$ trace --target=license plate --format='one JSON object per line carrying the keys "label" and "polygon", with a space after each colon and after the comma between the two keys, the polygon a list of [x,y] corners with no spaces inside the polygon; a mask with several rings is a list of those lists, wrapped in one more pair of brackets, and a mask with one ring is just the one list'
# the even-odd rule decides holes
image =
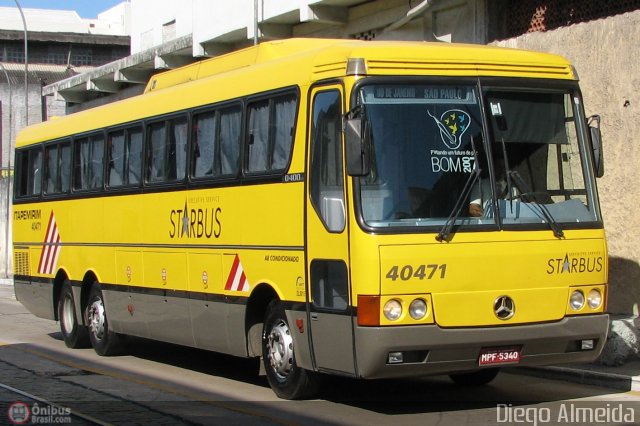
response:
{"label": "license plate", "polygon": [[514,364],[520,362],[521,354],[521,348],[517,347],[509,347],[505,348],[485,348],[480,351],[479,362],[478,360],[480,366],[503,364]]}

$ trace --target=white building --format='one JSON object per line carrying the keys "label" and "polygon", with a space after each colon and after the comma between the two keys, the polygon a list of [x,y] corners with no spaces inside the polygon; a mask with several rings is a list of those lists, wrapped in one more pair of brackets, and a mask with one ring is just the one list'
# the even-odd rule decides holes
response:
{"label": "white building", "polygon": [[[129,35],[130,29],[129,9],[131,5],[127,0],[99,14],[96,19],[83,19],[74,10],[58,10],[22,8],[29,32],[68,33],[110,35],[118,36]],[[0,26],[2,30],[10,30],[23,31],[24,28],[19,9],[15,7],[0,7]]]}
{"label": "white building", "polygon": [[143,85],[153,73],[183,65],[207,57],[217,56],[265,40],[293,37],[304,37],[423,40],[434,41],[485,43],[491,38],[486,25],[488,11],[487,0],[426,0],[409,2],[405,0],[238,0],[231,2],[216,0],[131,0],[131,56],[88,73],[45,87],[43,93],[71,103],[67,111],[72,112],[123,97],[140,93]]}
{"label": "white building", "polygon": [[[40,122],[53,115],[62,115],[66,113],[66,103],[42,95],[42,87],[90,70],[124,56],[130,54],[130,2],[123,2],[98,15],[97,19],[83,19],[74,11],[34,9],[23,9],[27,30],[27,66],[25,71],[25,29],[19,8],[0,7],[0,172],[0,278],[10,274],[10,255],[9,201],[11,197],[10,182],[15,136],[26,125]],[[25,76],[27,89],[25,94]]]}

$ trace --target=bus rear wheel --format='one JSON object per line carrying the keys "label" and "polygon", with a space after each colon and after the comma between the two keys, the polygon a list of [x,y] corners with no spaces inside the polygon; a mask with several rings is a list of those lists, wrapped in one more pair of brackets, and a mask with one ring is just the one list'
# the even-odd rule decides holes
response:
{"label": "bus rear wheel", "polygon": [[117,354],[121,352],[123,346],[121,336],[110,330],[103,297],[99,284],[95,281],[90,291],[89,300],[86,309],[86,316],[91,344],[98,355],[105,356],[109,356]]}
{"label": "bus rear wheel", "polygon": [[496,378],[501,368],[487,368],[489,369],[484,369],[470,372],[450,374],[449,376],[456,384],[466,386],[480,386],[485,385],[489,383]]}
{"label": "bus rear wheel", "polygon": [[265,317],[262,339],[262,350],[264,366],[269,384],[278,397],[289,400],[309,398],[317,392],[318,386],[317,378],[314,373],[301,368],[296,364],[293,341],[282,303],[275,299],[269,304]]}
{"label": "bus rear wheel", "polygon": [[60,325],[61,333],[66,346],[73,349],[80,348],[84,348],[89,346],[89,339],[87,327],[77,321],[76,308],[75,300],[70,282],[65,280],[62,286],[57,308]]}

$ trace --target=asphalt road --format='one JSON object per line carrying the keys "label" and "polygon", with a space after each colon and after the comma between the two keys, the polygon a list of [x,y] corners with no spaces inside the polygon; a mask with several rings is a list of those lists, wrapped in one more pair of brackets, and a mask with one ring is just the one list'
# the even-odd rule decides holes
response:
{"label": "asphalt road", "polygon": [[64,345],[56,322],[35,318],[14,299],[12,286],[0,285],[0,424],[44,422],[62,424],[167,425],[186,424],[255,425],[485,425],[609,424],[640,423],[640,393],[582,385],[518,374],[517,370],[503,371],[491,385],[478,388],[457,386],[446,377],[432,377],[403,380],[363,381],[340,378],[327,378],[319,399],[310,401],[281,401],[271,392],[264,377],[259,377],[257,360],[248,360],[141,339],[128,339],[128,355],[113,357],[98,357],[92,349],[70,350]]}

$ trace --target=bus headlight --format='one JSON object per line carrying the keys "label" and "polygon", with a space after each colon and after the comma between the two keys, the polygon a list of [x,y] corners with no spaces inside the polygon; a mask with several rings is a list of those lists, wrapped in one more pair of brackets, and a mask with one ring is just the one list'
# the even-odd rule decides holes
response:
{"label": "bus headlight", "polygon": [[597,309],[601,306],[602,302],[602,296],[599,290],[597,289],[592,289],[589,293],[587,297],[587,302],[590,308],[593,309]]}
{"label": "bus headlight", "polygon": [[584,295],[581,290],[576,290],[574,291],[573,291],[570,297],[570,305],[573,310],[577,311],[583,308],[584,307],[585,299]]}
{"label": "bus headlight", "polygon": [[427,312],[427,305],[424,299],[416,299],[411,302],[409,309],[409,313],[411,317],[415,320],[420,320],[426,316]]}
{"label": "bus headlight", "polygon": [[385,303],[383,310],[384,315],[388,320],[393,321],[398,320],[402,313],[402,307],[399,301],[395,299],[392,299]]}

